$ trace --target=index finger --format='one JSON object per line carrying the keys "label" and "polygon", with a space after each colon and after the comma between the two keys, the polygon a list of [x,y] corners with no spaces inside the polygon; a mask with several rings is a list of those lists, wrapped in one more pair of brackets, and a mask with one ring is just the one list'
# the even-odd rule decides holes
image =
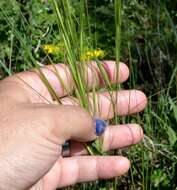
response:
{"label": "index finger", "polygon": [[[49,65],[41,68],[41,70],[47,80],[58,96],[58,97],[62,97],[67,95],[73,91],[74,87],[74,83],[72,75],[70,70],[68,66],[64,64],[58,64],[54,65]],[[19,73],[13,76],[6,79],[4,80],[8,81],[12,81],[22,85],[24,89],[26,89],[28,97],[29,98],[31,102],[38,102],[36,103],[43,102],[46,98],[48,101],[52,101],[52,98],[46,86],[39,76],[36,72],[28,71],[29,72],[25,72]],[[123,82],[128,79],[129,74],[129,70],[127,66],[123,63],[120,63],[118,67],[114,61],[105,61],[102,63],[105,71],[111,83]],[[86,70],[85,80],[87,88],[87,89],[91,89],[92,87],[96,87],[104,85],[103,84],[103,82],[102,75],[96,63],[97,62],[91,62],[91,63],[87,65]],[[119,72],[117,72],[117,69],[119,69]]]}

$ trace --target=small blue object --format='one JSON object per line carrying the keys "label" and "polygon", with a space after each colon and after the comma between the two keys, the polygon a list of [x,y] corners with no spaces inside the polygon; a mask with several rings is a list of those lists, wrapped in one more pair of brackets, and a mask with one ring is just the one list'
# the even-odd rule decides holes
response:
{"label": "small blue object", "polygon": [[95,119],[95,126],[96,130],[95,131],[97,136],[101,136],[104,132],[107,126],[107,123],[103,120],[99,119]]}

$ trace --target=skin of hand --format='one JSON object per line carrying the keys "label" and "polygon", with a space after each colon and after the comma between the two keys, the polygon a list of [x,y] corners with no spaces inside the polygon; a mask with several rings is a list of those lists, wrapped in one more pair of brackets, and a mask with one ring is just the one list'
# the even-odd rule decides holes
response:
{"label": "skin of hand", "polygon": [[[57,64],[55,69],[51,65],[40,68],[61,99],[62,105],[51,104],[52,100],[50,94],[37,73],[33,71],[19,73],[5,79],[0,82],[0,175],[0,189],[5,190],[24,190],[28,189],[35,190],[52,190],[75,184],[76,183],[91,181],[99,179],[104,179],[116,177],[125,174],[128,170],[130,166],[130,161],[126,158],[122,156],[88,156],[83,143],[91,141],[97,138],[93,119],[85,110],[78,105],[78,101],[74,97],[67,96],[67,92],[72,91],[74,87],[71,75],[67,66],[63,64]],[[143,132],[140,126],[136,124],[126,124],[128,125],[108,126],[105,132],[102,136],[103,140],[103,150],[105,151],[113,149],[122,148],[139,142],[143,137]],[[143,110],[147,103],[146,97],[141,91],[135,90],[122,90],[118,92],[113,92],[113,96],[117,98],[117,114],[121,116],[138,112]],[[95,113],[98,118],[105,119],[113,117],[113,107],[108,92],[101,92],[96,94],[100,109]],[[117,78],[119,83],[124,82],[129,77],[129,70],[125,64],[120,63],[119,70],[119,77],[115,76],[116,63],[112,61],[106,61],[102,63],[112,83],[115,83]],[[94,86],[104,85],[102,84],[96,64],[93,62],[88,65],[87,72],[87,85],[90,89]],[[62,158],[62,146],[66,140],[71,140],[71,157]],[[68,90],[63,90],[62,86],[56,75],[56,69],[61,78]],[[92,93],[90,93],[90,102],[92,102]]]}

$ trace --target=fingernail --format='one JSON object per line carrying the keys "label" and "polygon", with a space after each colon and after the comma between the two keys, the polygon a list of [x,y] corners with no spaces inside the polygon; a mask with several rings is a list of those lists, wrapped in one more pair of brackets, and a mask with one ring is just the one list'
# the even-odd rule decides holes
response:
{"label": "fingernail", "polygon": [[95,125],[95,131],[97,136],[100,136],[104,133],[107,126],[107,124],[104,120],[98,119],[94,119]]}

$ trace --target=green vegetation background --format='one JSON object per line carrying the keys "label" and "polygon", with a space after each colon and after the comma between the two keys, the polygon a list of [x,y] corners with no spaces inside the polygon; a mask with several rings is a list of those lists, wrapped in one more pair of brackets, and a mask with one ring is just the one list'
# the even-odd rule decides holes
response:
{"label": "green vegetation background", "polygon": [[[143,125],[145,132],[145,139],[141,144],[124,151],[123,154],[128,155],[132,163],[132,168],[128,175],[117,180],[105,181],[101,181],[80,186],[75,187],[74,189],[108,189],[114,186],[115,189],[131,189],[135,190],[140,189],[147,190],[166,189],[164,190],[177,189],[177,108],[176,104],[177,86],[177,66],[176,62],[177,58],[177,1],[165,0],[126,0],[122,2],[122,23],[121,60],[125,62],[129,67],[131,71],[131,77],[123,88],[137,88],[143,90],[148,96],[149,104],[144,113],[126,118],[122,118],[122,122],[137,122]],[[19,41],[18,37],[14,31],[18,31],[21,35],[35,58],[41,63],[46,63],[47,59],[44,53],[39,47],[46,44],[58,44],[60,37],[52,7],[48,0],[8,0],[10,1],[0,0],[0,79],[12,74],[29,68],[29,56],[24,48]],[[106,53],[105,59],[115,59],[115,37],[114,6],[112,0],[88,0],[89,19],[90,29],[94,42],[93,47],[103,49]],[[54,62],[62,61],[63,57],[62,51],[56,55],[51,55]],[[72,0],[75,5],[74,13],[79,15],[78,0]]]}

